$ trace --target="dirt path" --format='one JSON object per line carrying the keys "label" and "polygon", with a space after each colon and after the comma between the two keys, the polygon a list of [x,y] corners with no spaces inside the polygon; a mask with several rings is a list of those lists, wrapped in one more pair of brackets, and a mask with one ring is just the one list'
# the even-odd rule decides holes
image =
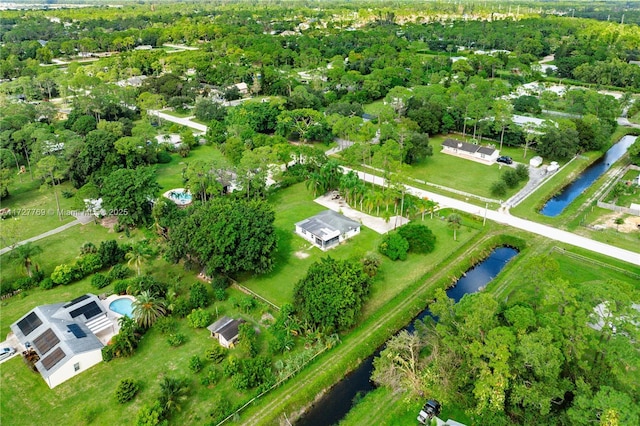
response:
{"label": "dirt path", "polygon": [[[252,412],[248,418],[242,417],[242,424],[261,425],[278,424],[278,418],[284,411],[291,411],[291,407],[286,406],[292,395],[296,395],[314,383],[313,379],[307,380],[307,376],[314,377],[321,373],[329,371],[339,374],[338,369],[345,369],[336,360],[347,356],[361,347],[366,345],[373,346],[373,342],[367,342],[373,332],[386,326],[390,335],[396,331],[391,326],[393,320],[408,309],[416,300],[423,300],[427,294],[432,288],[430,284],[434,283],[450,274],[452,268],[441,268],[434,274],[425,279],[424,283],[410,296],[400,301],[391,311],[377,319],[366,327],[366,333],[363,329],[354,337],[341,344],[331,351],[329,356],[316,363],[284,385],[265,397],[261,405],[256,412]],[[473,249],[495,235],[491,233],[484,236],[479,240],[472,243],[453,259],[447,259],[447,265],[456,265],[468,257]],[[286,396],[280,397],[285,390]],[[372,354],[376,347],[371,347]],[[357,368],[356,364],[350,368]]]}

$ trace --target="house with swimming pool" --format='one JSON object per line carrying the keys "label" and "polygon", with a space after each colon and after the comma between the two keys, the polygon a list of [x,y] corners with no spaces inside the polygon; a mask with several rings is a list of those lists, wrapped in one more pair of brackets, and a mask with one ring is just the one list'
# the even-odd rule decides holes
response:
{"label": "house with swimming pool", "polygon": [[102,361],[102,349],[112,336],[118,331],[117,320],[122,315],[110,309],[109,304],[92,294],[85,294],[68,302],[37,306],[10,326],[15,338],[19,343],[19,347],[26,359],[32,360],[34,368],[39,372],[49,387],[53,388],[88,369]]}

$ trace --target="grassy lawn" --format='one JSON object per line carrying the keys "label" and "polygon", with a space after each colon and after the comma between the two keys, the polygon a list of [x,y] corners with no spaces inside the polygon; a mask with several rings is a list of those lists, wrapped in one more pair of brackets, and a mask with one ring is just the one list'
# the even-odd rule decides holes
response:
{"label": "grassy lawn", "polygon": [[[61,221],[56,214],[57,206],[52,188],[41,188],[39,180],[31,181],[28,176],[22,176],[22,183],[17,178],[9,187],[10,196],[2,201],[2,208],[11,208],[15,215],[13,219],[19,221],[19,234],[10,236],[10,227],[6,227],[7,231],[3,231],[2,247],[9,245],[13,242],[5,242],[4,238],[19,241],[38,235],[73,221],[74,217],[68,214],[63,214]],[[56,187],[61,210],[65,213],[70,210],[80,210],[84,207],[75,197],[65,198],[61,195],[63,191],[76,192],[68,181]]]}
{"label": "grassy lawn", "polygon": [[[405,174],[409,177],[433,183],[488,198],[495,198],[490,191],[491,185],[498,180],[506,168],[497,164],[488,166],[484,164],[447,154],[441,152],[441,144],[444,140],[445,136],[431,137],[431,144],[433,148],[433,156],[427,158],[421,162],[408,168]],[[507,199],[518,191],[524,185],[524,181],[516,188],[508,190],[507,194],[503,199]],[[517,161],[522,154],[513,156]]]}
{"label": "grassy lawn", "polygon": [[[204,370],[194,375],[188,368],[188,361],[194,354],[203,358],[206,350],[215,344],[207,330],[189,328],[185,320],[179,320],[179,331],[187,335],[187,343],[177,348],[170,347],[165,337],[153,328],[146,333],[132,358],[116,359],[108,363],[101,363],[53,389],[49,389],[40,375],[29,370],[18,356],[0,366],[0,375],[3,383],[0,409],[3,414],[3,424],[20,425],[43,424],[53,417],[62,424],[74,425],[93,424],[132,424],[143,404],[151,404],[159,393],[158,382],[163,375],[188,378],[190,383],[189,399],[183,403],[183,409],[172,416],[172,424],[204,424],[209,421],[209,413],[212,407],[207,403],[214,394],[223,393],[232,404],[247,400],[255,391],[240,392],[234,389],[229,380],[223,379],[217,384],[209,387],[200,384],[200,379],[212,363],[206,361]],[[33,295],[6,309],[17,310],[19,306],[21,314],[38,304],[66,300],[90,290],[88,283],[80,282],[67,287],[46,292],[46,297]],[[126,378],[132,378],[140,383],[140,391],[133,401],[123,405],[117,403],[113,394],[119,381]],[[237,312],[228,301],[207,309],[213,314],[238,316]],[[238,293],[231,290],[231,296],[240,297]]]}
{"label": "grassy lawn", "polygon": [[197,161],[209,161],[214,159],[226,162],[225,158],[216,146],[202,145],[192,150],[187,158],[183,158],[176,154],[171,154],[171,162],[156,165],[157,181],[161,187],[162,192],[175,188],[183,187],[184,183],[182,177],[182,171],[190,162]]}
{"label": "grassy lawn", "polygon": [[[360,234],[348,240],[339,246],[325,253],[293,232],[295,223],[327,209],[313,202],[314,196],[300,183],[277,193],[270,200],[276,211],[275,225],[278,237],[278,252],[276,256],[276,267],[271,273],[260,276],[239,276],[239,282],[279,306],[292,301],[294,285],[304,277],[309,266],[322,258],[329,256],[339,259],[363,257],[368,252],[375,252],[383,236],[363,226]],[[458,247],[477,233],[475,222],[465,221],[462,229],[458,231],[458,241],[453,240],[452,230],[448,228],[445,221],[437,219],[432,220],[427,217],[423,223],[435,233],[437,240],[437,251],[427,255],[410,254],[405,262],[394,262],[385,257],[381,257],[382,263],[378,277],[374,282],[369,300],[365,307],[364,317],[368,316],[406,287],[428,271]]]}
{"label": "grassy lawn", "polygon": [[[132,237],[128,238],[122,233],[118,234],[114,233],[101,225],[91,223],[86,225],[77,225],[60,233],[45,238],[34,243],[42,249],[42,253],[35,256],[33,259],[45,273],[45,275],[49,275],[53,271],[55,267],[63,263],[69,263],[80,254],[80,247],[86,242],[91,242],[97,246],[102,241],[110,239],[116,239],[120,243],[131,241],[139,235],[139,232],[132,232]],[[25,276],[22,266],[13,262],[10,257],[10,253],[6,253],[0,257],[0,262],[2,273],[2,280],[6,280],[11,281]],[[4,309],[0,319],[4,321]]]}
{"label": "grassy lawn", "polygon": [[368,114],[370,114],[376,116],[380,113],[381,107],[385,106],[384,105],[384,101],[385,100],[381,99],[371,103],[363,105],[364,112]]}
{"label": "grassy lawn", "polygon": [[180,118],[184,118],[188,117],[193,116],[193,112],[190,110],[183,111],[171,110],[167,109],[162,111],[162,113],[175,117]]}

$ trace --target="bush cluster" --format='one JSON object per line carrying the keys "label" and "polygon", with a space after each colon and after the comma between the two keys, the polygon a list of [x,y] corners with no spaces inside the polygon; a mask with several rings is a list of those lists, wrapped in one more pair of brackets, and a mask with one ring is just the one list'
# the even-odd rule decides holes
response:
{"label": "bush cluster", "polygon": [[120,382],[116,390],[115,395],[119,403],[123,404],[129,401],[134,398],[137,393],[139,389],[139,385],[132,379],[124,379],[120,381]]}

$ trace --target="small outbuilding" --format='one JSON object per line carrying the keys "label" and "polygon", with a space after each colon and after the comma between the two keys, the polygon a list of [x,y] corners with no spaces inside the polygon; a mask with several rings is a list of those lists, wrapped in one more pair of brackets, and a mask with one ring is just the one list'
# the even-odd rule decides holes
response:
{"label": "small outbuilding", "polygon": [[215,338],[219,341],[220,345],[226,348],[232,348],[237,340],[239,332],[239,326],[246,321],[239,319],[233,319],[227,316],[223,316],[222,318],[207,327],[207,328],[211,333],[211,337]]}
{"label": "small outbuilding", "polygon": [[535,168],[539,167],[542,163],[543,162],[543,158],[539,156],[534,156],[536,157],[531,158],[529,162],[530,166]]}
{"label": "small outbuilding", "polygon": [[361,225],[360,223],[348,218],[341,214],[331,210],[326,210],[312,217],[299,222],[295,224],[295,232],[303,238],[309,241],[324,251],[336,246],[341,242],[359,233]]}

